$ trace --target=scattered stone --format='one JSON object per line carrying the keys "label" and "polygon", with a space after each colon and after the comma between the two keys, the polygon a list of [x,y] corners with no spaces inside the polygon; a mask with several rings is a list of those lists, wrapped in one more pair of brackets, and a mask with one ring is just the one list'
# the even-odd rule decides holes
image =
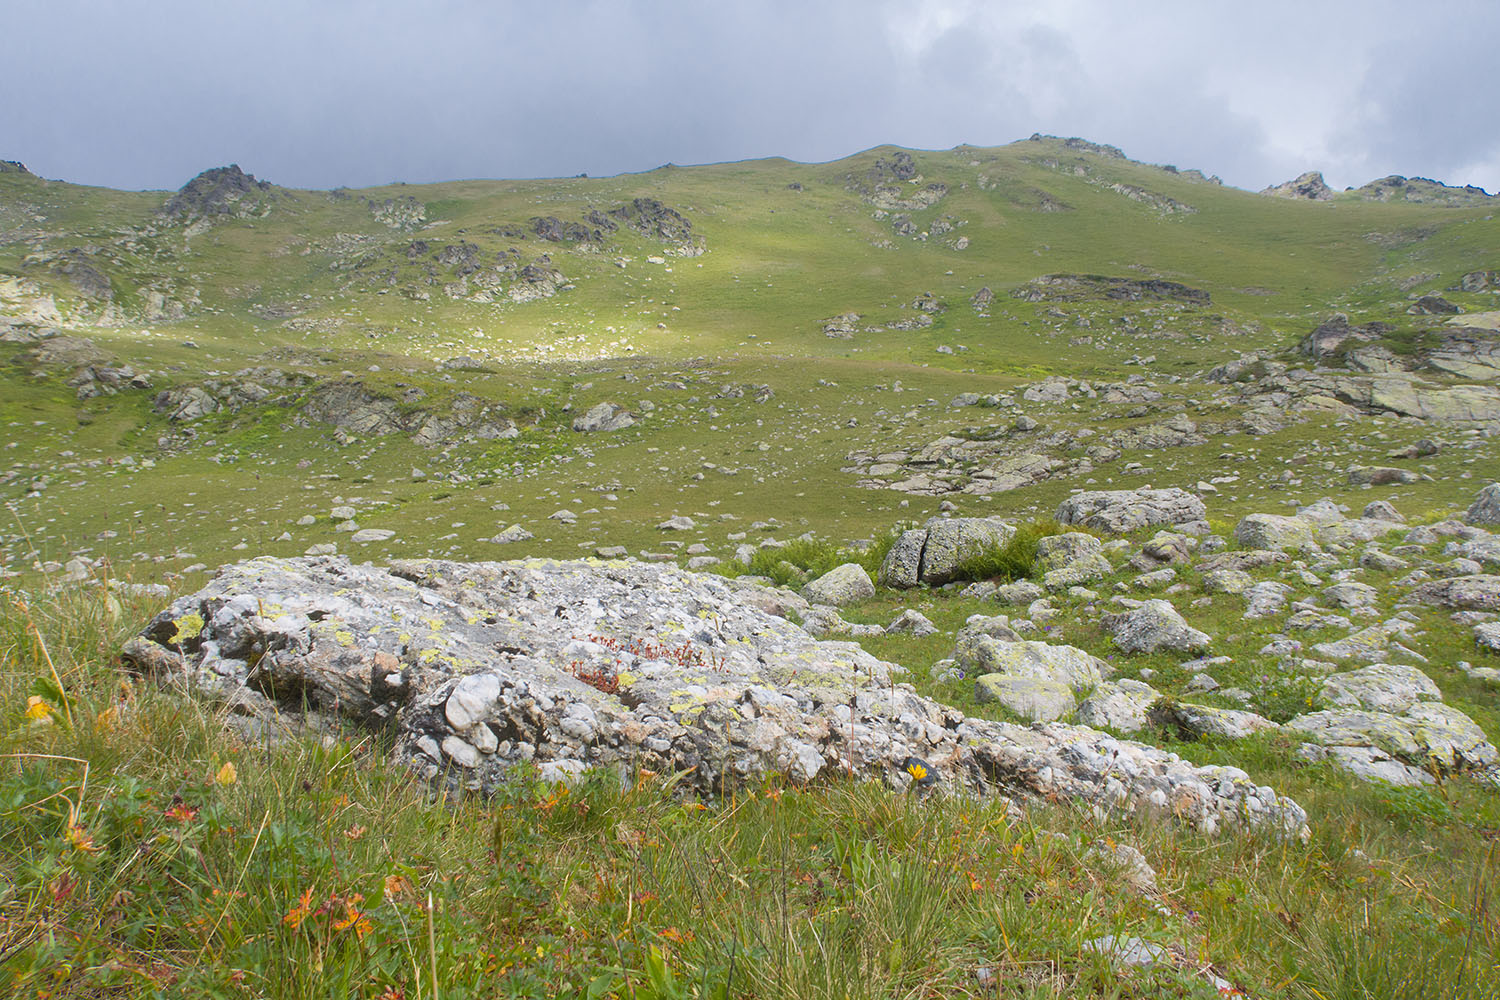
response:
{"label": "scattered stone", "polygon": [[809,583],[802,589],[801,595],[811,603],[824,604],[841,607],[875,596],[875,587],[866,570],[857,563],[845,563]]}
{"label": "scattered stone", "polygon": [[938,629],[929,619],[920,612],[913,609],[906,609],[899,613],[886,629],[887,634],[903,634],[918,638],[938,633]]}
{"label": "scattered stone", "polygon": [[489,541],[496,544],[506,544],[530,540],[535,536],[519,524],[513,524],[490,538]]}
{"label": "scattered stone", "polygon": [[1235,528],[1234,538],[1247,549],[1311,551],[1317,548],[1310,524],[1300,518],[1269,514],[1258,513],[1249,515],[1241,520]]}
{"label": "scattered stone", "polygon": [[1146,601],[1139,607],[1123,614],[1106,616],[1103,622],[1104,627],[1114,638],[1115,644],[1126,653],[1152,653],[1162,649],[1181,651],[1194,651],[1206,649],[1212,641],[1209,635],[1188,625],[1171,603],[1165,600],[1154,599]]}
{"label": "scattered stone", "polygon": [[572,426],[573,430],[579,432],[611,432],[629,427],[636,423],[636,419],[627,409],[612,402],[602,402],[592,407],[582,415],[574,419]]}

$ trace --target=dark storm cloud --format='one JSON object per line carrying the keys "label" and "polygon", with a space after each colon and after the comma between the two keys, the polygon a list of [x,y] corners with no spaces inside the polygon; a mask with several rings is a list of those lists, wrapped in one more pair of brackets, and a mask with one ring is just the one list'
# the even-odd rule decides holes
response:
{"label": "dark storm cloud", "polygon": [[274,182],[311,187],[462,178],[596,174],[773,155],[823,161],[886,142],[928,148],[1005,143],[1037,131],[1082,135],[1121,146],[1133,157],[1220,173],[1228,182],[1255,189],[1316,167],[1343,185],[1394,172],[1500,187],[1495,94],[1500,74],[1488,53],[1500,35],[1500,4],[1453,2],[1425,35],[1409,29],[1410,7],[1392,2],[1226,5],[1165,1],[1147,6],[1091,0],[1054,0],[1050,3],[859,0],[741,3],[664,0],[532,3],[437,0],[427,3],[265,0],[255,5],[20,0],[9,5],[0,51],[8,76],[0,113],[0,156],[20,158],[45,175],[122,187],[175,187],[203,167],[234,161]]}

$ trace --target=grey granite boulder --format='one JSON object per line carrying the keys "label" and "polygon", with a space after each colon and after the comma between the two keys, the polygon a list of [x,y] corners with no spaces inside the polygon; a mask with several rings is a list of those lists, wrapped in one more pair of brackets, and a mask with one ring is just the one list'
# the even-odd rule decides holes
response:
{"label": "grey granite boulder", "polygon": [[1117,682],[1105,681],[1099,684],[1078,708],[1076,720],[1082,724],[1127,733],[1136,732],[1146,727],[1148,720],[1148,711],[1161,697],[1157,691],[1144,682],[1128,679],[1123,679]]}
{"label": "grey granite boulder", "polygon": [[1144,602],[1137,608],[1123,614],[1107,616],[1104,622],[1104,628],[1112,634],[1116,645],[1126,653],[1150,653],[1165,649],[1184,652],[1205,650],[1213,640],[1209,635],[1188,625],[1172,604],[1166,600],[1155,599]]}
{"label": "grey granite boulder", "polygon": [[1016,530],[1014,526],[997,519],[979,518],[932,519],[927,524],[927,535],[921,558],[920,581],[934,587],[955,579],[958,567],[965,559],[993,547],[1003,547],[1014,537]]}
{"label": "grey granite boulder", "polygon": [[1077,525],[1104,533],[1121,534],[1145,527],[1178,525],[1201,521],[1206,517],[1206,506],[1197,495],[1178,488],[1123,491],[1095,491],[1076,494],[1063,501],[1056,510],[1056,520],[1063,525]]}
{"label": "grey granite boulder", "polygon": [[927,536],[926,529],[913,529],[901,532],[883,560],[878,576],[881,585],[892,588],[905,589],[917,587],[920,582],[921,559]]}
{"label": "grey granite boulder", "polygon": [[1476,498],[1467,511],[1464,518],[1470,525],[1500,526],[1500,483],[1491,483],[1480,490]]}
{"label": "grey granite boulder", "polygon": [[1063,718],[1075,711],[1077,705],[1073,690],[1065,683],[1033,677],[994,673],[978,677],[975,687],[975,700],[981,703],[996,702],[1022,718],[1032,721],[1048,722]]}
{"label": "grey granite boulder", "polygon": [[845,563],[812,581],[802,588],[801,595],[811,603],[824,604],[842,607],[875,596],[875,588],[866,570],[857,563]]}
{"label": "grey granite boulder", "polygon": [[1244,548],[1278,551],[1294,550],[1301,551],[1316,549],[1311,525],[1306,521],[1296,517],[1259,513],[1249,515],[1241,520],[1235,528],[1234,537]]}

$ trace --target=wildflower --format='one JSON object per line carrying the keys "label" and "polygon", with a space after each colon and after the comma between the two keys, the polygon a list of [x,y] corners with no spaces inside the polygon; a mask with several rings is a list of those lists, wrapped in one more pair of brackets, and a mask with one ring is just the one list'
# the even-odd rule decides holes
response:
{"label": "wildflower", "polygon": [[911,776],[916,787],[927,787],[936,783],[938,779],[930,764],[919,758],[910,755],[905,761],[903,765],[904,770]]}
{"label": "wildflower", "polygon": [[354,825],[344,831],[344,835],[351,840],[358,840],[362,838],[367,831],[367,827],[360,825]]}
{"label": "wildflower", "polygon": [[33,695],[28,698],[25,716],[31,722],[45,724],[50,723],[55,712],[54,707],[42,697]]}
{"label": "wildflower", "polygon": [[395,874],[385,876],[383,884],[384,894],[387,898],[403,895],[412,888],[411,883],[402,875]]}
{"label": "wildflower", "polygon": [[186,823],[196,819],[198,810],[179,800],[173,803],[169,808],[164,811],[164,816],[177,822]]}
{"label": "wildflower", "polygon": [[361,894],[356,894],[349,899],[345,901],[345,916],[334,924],[334,930],[340,931],[352,928],[361,940],[373,931],[373,925],[358,908],[356,904],[363,901]]}
{"label": "wildflower", "polygon": [[218,771],[214,779],[218,784],[226,787],[235,784],[237,780],[237,770],[233,762],[226,761]]}
{"label": "wildflower", "polygon": [[102,849],[94,844],[91,837],[83,827],[75,822],[70,822],[66,831],[66,838],[74,849],[86,853],[94,853]]}
{"label": "wildflower", "polygon": [[282,918],[283,924],[296,930],[311,913],[311,904],[312,890],[309,888],[304,890],[298,901]]}

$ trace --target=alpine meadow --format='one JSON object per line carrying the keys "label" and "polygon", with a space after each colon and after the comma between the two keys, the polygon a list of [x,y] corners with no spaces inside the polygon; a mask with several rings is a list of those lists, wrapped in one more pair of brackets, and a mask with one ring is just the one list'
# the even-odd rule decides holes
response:
{"label": "alpine meadow", "polygon": [[1001,147],[878,148],[824,164],[765,159],[595,177],[296,190],[232,164],[206,170],[175,191],[123,191],[44,179],[13,160],[0,166],[0,992],[20,997],[537,998],[1482,998],[1500,994],[1500,199],[1479,188],[1395,175],[1337,192],[1317,172],[1253,193],[1191,167],[1142,163],[1101,142],[1039,134]]}

